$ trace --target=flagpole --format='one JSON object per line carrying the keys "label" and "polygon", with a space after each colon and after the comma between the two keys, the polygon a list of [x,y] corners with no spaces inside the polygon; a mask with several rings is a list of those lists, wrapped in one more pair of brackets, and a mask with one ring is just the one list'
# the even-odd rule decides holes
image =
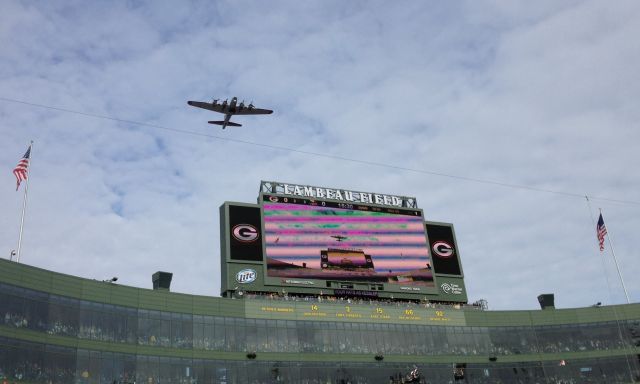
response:
{"label": "flagpole", "polygon": [[17,251],[17,256],[16,263],[20,261],[21,250],[21,246],[23,234],[24,223],[28,193],[29,182],[30,178],[32,154],[33,140],[31,140],[30,144],[29,165],[26,181],[25,190],[24,194],[21,221]]}
{"label": "flagpole", "polygon": [[[616,267],[625,295],[628,304],[630,304],[630,301],[626,287],[618,264],[613,245],[611,238],[612,238],[611,232],[607,225],[607,241],[609,245],[613,258]],[[600,211],[600,215],[601,213],[601,209],[599,209]]]}
{"label": "flagpole", "polygon": [[[602,263],[602,270],[605,277],[609,295],[609,300],[613,305],[612,290],[609,275],[606,271],[607,271],[606,266],[605,257],[602,251],[597,253],[600,254]],[[592,223],[594,228],[597,228],[595,217],[594,219],[591,203],[587,194],[585,197],[588,207]],[[599,246],[599,241],[596,237],[596,242]]]}

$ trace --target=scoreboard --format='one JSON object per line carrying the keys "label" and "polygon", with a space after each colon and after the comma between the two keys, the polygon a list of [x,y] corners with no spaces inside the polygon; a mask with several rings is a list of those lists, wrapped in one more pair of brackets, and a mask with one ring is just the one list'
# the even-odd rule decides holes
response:
{"label": "scoreboard", "polygon": [[377,306],[352,305],[346,302],[341,303],[311,302],[293,302],[266,300],[250,300],[245,302],[245,317],[267,319],[290,320],[337,321],[372,323],[384,323],[426,325],[466,326],[464,311],[450,308],[433,308],[415,307],[407,308],[381,305]]}
{"label": "scoreboard", "polygon": [[[258,204],[231,203],[227,202],[220,207],[222,295],[254,292],[291,293],[369,298],[408,299],[466,302],[466,293],[452,225],[426,222],[423,213],[412,198],[326,188],[294,185],[262,181]],[[430,239],[429,231],[438,234]]]}

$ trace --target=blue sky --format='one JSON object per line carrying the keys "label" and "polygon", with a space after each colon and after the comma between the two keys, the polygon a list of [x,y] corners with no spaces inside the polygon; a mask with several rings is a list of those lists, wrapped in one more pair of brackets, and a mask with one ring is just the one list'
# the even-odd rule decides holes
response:
{"label": "blue sky", "polygon": [[[602,207],[632,301],[640,299],[637,234],[640,229],[640,180],[637,175],[640,110],[640,40],[640,5],[635,1],[499,2],[359,2],[318,1],[114,2],[35,2],[5,1],[0,19],[0,132],[0,161],[7,171],[0,175],[0,256],[7,257],[17,242],[23,193],[15,192],[12,170],[31,139],[34,144],[22,263],[95,279],[118,276],[122,284],[151,287],[151,274],[158,270],[174,272],[173,291],[210,295],[219,294],[219,206],[225,201],[255,202],[261,179],[417,197],[427,219],[455,224],[470,301],[486,298],[491,309],[536,309],[538,293],[554,292],[558,308],[626,301],[609,252],[598,253],[592,216]],[[235,118],[243,128],[221,130],[205,123],[215,115],[187,106],[186,101],[235,97],[275,111],[271,116]],[[531,187],[535,190],[475,182],[463,178]],[[102,119],[63,110],[122,119]],[[593,196],[590,209],[582,195]]]}

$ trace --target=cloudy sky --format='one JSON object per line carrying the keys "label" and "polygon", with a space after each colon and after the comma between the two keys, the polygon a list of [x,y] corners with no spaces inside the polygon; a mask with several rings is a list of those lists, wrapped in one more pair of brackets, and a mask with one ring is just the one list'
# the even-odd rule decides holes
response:
{"label": "cloudy sky", "polygon": [[[0,164],[0,256],[8,258],[17,243],[23,194],[16,191],[12,169],[34,139],[30,184],[21,263],[99,280],[117,276],[122,284],[150,288],[152,273],[159,270],[174,272],[172,291],[208,295],[219,295],[219,206],[225,201],[256,202],[261,179],[416,197],[428,220],[454,223],[470,301],[486,298],[491,309],[534,309],[539,293],[555,293],[560,308],[627,302],[609,250],[599,254],[593,221],[601,207],[632,302],[640,301],[640,192],[640,126],[640,3],[633,1],[539,1],[535,2],[337,1],[198,1],[194,2],[84,1],[28,2],[5,0],[0,15]],[[234,118],[245,126],[222,130],[205,122],[219,116],[187,106],[187,100],[235,97],[275,111],[273,115]]]}

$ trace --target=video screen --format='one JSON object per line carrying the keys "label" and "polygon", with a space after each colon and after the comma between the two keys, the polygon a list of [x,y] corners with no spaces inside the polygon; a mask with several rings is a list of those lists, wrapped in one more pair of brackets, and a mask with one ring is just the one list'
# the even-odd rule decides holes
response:
{"label": "video screen", "polygon": [[392,284],[430,287],[434,286],[432,264],[429,253],[422,214],[419,210],[396,209],[317,201],[306,199],[263,195],[264,238],[267,276],[273,277],[333,280]]}
{"label": "video screen", "polygon": [[[321,265],[322,269],[331,268],[353,269],[358,268],[373,268],[371,258],[366,256],[363,251],[357,251],[345,249],[334,249],[330,248],[326,251],[321,251]],[[326,260],[322,257],[326,254]]]}

